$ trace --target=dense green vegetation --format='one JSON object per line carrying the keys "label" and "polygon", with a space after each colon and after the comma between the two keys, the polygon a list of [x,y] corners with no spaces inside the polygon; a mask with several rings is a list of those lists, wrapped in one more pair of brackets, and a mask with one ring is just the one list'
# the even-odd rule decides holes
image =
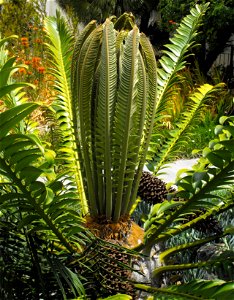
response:
{"label": "dense green vegetation", "polygon": [[[12,36],[0,39],[0,97],[1,101],[0,136],[0,299],[139,299],[140,295],[146,299],[230,299],[233,293],[233,214],[234,147],[234,117],[228,114],[231,102],[224,104],[227,94],[224,83],[216,82],[212,85],[204,80],[189,79],[192,72],[186,66],[192,49],[197,45],[198,31],[208,11],[208,4],[194,6],[183,19],[163,51],[160,59],[156,60],[150,40],[136,27],[134,15],[126,13],[118,18],[112,17],[99,24],[92,20],[77,37],[73,35],[74,31],[60,15],[44,20],[44,35],[46,52],[42,51],[41,42],[35,47],[29,44],[31,31],[24,32],[19,51],[16,44],[9,44],[18,37]],[[199,146],[199,160],[192,170],[182,172],[176,183],[176,190],[165,186],[163,196],[158,203],[147,203],[147,199],[137,199],[139,184],[143,180],[142,169],[146,163],[155,175],[163,170],[167,162],[190,154],[191,140],[203,127],[214,134],[205,137]],[[136,263],[139,267],[138,272],[149,272],[145,281],[136,279]],[[205,247],[216,249],[204,258]],[[151,1],[139,1],[139,5],[146,5],[150,9]],[[145,187],[151,193],[151,181]],[[139,221],[142,229],[135,224]],[[217,100],[220,107],[216,111]],[[137,229],[137,236],[132,235]]]}

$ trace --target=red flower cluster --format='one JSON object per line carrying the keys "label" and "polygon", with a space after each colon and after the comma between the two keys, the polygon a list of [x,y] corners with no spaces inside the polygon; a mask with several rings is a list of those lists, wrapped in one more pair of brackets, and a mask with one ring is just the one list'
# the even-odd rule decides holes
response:
{"label": "red flower cluster", "polygon": [[27,72],[25,68],[20,68],[19,71],[19,73],[23,75],[23,74],[27,74]]}
{"label": "red flower cluster", "polygon": [[36,40],[35,38],[35,42],[38,44],[42,44],[43,43],[42,39],[37,38]]}
{"label": "red flower cluster", "polygon": [[22,37],[21,40],[22,45],[26,48],[30,46],[29,45],[28,38],[26,37]]}
{"label": "red flower cluster", "polygon": [[45,67],[41,66],[37,68],[38,72],[41,74],[43,74],[45,71]]}
{"label": "red flower cluster", "polygon": [[172,20],[167,21],[171,24],[175,25],[177,23]]}
{"label": "red flower cluster", "polygon": [[32,57],[32,67],[37,69],[40,65],[41,59],[40,57]]}

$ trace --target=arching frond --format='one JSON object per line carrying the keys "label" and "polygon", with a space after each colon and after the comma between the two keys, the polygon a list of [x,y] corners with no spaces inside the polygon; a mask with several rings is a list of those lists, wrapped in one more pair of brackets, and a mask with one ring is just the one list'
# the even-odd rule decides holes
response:
{"label": "arching frond", "polygon": [[232,227],[228,227],[222,234],[216,235],[215,235],[189,243],[182,244],[168,249],[160,253],[160,259],[162,262],[167,260],[169,256],[173,255],[179,252],[183,251],[187,249],[191,249],[195,247],[201,246],[212,241],[230,234],[233,234],[234,232],[234,228]]}
{"label": "arching frond", "polygon": [[222,83],[216,86],[212,86],[208,84],[204,84],[204,85],[200,87],[190,96],[190,100],[184,111],[177,122],[175,129],[171,130],[168,138],[157,150],[154,158],[152,163],[151,163],[154,167],[154,173],[157,174],[162,170],[164,165],[174,158],[175,158],[178,153],[181,146],[186,142],[188,142],[188,132],[191,128],[201,117],[204,107],[207,102],[210,98],[215,96],[216,94],[223,87]]}
{"label": "arching frond", "polygon": [[232,282],[226,282],[219,280],[196,280],[186,284],[177,285],[165,288],[155,288],[140,284],[135,284],[136,288],[147,292],[152,294],[159,299],[192,299],[196,300],[200,299],[205,300],[209,299],[222,300],[228,299],[232,296],[234,285]]}
{"label": "arching frond", "polygon": [[[166,114],[167,108],[170,104],[174,86],[182,80],[178,72],[186,66],[186,58],[189,52],[195,44],[195,38],[198,33],[198,29],[209,4],[198,5],[194,8],[191,9],[190,14],[183,19],[179,27],[174,35],[170,40],[171,44],[165,45],[167,49],[163,51],[164,55],[159,60],[159,65],[157,69],[157,104],[155,116],[154,133],[157,137],[157,141],[152,139],[150,148],[148,154],[149,166],[152,172],[156,167],[156,174],[167,161],[178,153],[181,144],[185,144],[189,137],[189,132],[186,128],[191,127],[191,122],[194,117],[198,115],[193,101],[192,100],[193,111],[191,111],[191,119],[189,119],[189,110],[185,112],[177,124],[175,130],[170,131],[167,138],[161,136],[161,123],[162,115]],[[155,153],[159,153],[154,159]]]}
{"label": "arching frond", "polygon": [[88,212],[82,182],[79,162],[74,139],[73,114],[73,110],[71,98],[71,64],[72,54],[71,49],[74,43],[74,39],[64,19],[59,15],[55,18],[50,17],[46,19],[45,24],[46,32],[49,39],[49,43],[47,43],[48,51],[51,58],[51,65],[52,63],[51,73],[55,78],[54,88],[56,91],[55,101],[53,103],[53,109],[54,109],[61,136],[60,143],[61,147],[59,148],[57,157],[63,164],[63,168],[74,174],[75,182],[77,186],[80,199],[83,204],[84,213]]}
{"label": "arching frond", "polygon": [[[223,201],[222,199],[212,203],[210,199],[218,199],[214,192],[223,189],[231,189],[231,183],[233,183],[234,175],[234,154],[232,144],[233,146],[233,117],[221,119],[222,125],[218,125],[216,129],[217,138],[212,142],[210,143],[210,147],[204,150],[204,154],[207,159],[208,166],[207,169],[200,171],[188,171],[188,174],[177,182],[179,190],[176,194],[179,198],[185,199],[185,201],[180,201],[175,204],[173,202],[163,203],[160,205],[154,207],[150,216],[145,225],[146,229],[146,244],[151,245],[172,235],[176,235],[182,231],[187,229],[198,222],[203,218],[209,217],[210,215],[219,213],[233,207],[233,198]],[[186,220],[186,216],[200,210],[202,207],[208,207],[207,212],[191,221],[181,224],[181,220]],[[173,211],[173,205],[178,205],[177,209]],[[167,214],[163,213],[167,209]]]}
{"label": "arching frond", "polygon": [[[8,134],[12,127],[35,108],[38,105],[31,103],[26,103],[4,112],[1,114],[0,129],[1,148],[0,149],[0,174],[8,180],[15,189],[10,192],[0,194],[0,208],[5,209],[15,203],[18,207],[22,216],[22,220],[18,226],[20,228],[27,226],[33,225],[33,231],[38,232],[43,236],[45,233],[50,236],[50,240],[65,247],[69,251],[73,253],[81,249],[84,241],[82,219],[78,211],[77,198],[76,192],[69,189],[65,190],[65,186],[62,181],[67,179],[59,177],[57,179],[53,170],[54,158],[54,154],[51,150],[47,150],[43,148],[38,138],[32,135],[14,134]],[[89,241],[88,235],[86,241]]]}
{"label": "arching frond", "polygon": [[164,46],[169,50],[163,50],[164,56],[159,60],[160,66],[158,69],[158,100],[157,104],[156,117],[163,111],[167,103],[168,97],[170,97],[170,90],[173,85],[178,81],[178,71],[184,68],[186,63],[185,59],[192,45],[194,45],[194,40],[198,33],[198,28],[207,9],[209,4],[202,5],[196,5],[196,7],[191,9],[190,14],[183,19],[179,27],[176,31],[175,35],[170,39],[171,43]]}

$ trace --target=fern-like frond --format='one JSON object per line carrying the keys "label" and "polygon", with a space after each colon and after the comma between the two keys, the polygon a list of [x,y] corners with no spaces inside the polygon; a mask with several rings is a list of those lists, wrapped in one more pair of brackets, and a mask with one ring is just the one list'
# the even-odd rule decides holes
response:
{"label": "fern-like frond", "polygon": [[6,111],[1,114],[0,125],[1,130],[0,135],[0,139],[4,137],[9,131],[11,129],[15,127],[18,123],[20,121],[28,115],[38,107],[38,104],[32,103],[25,103]]}
{"label": "fern-like frond", "polygon": [[178,80],[178,71],[184,68],[186,63],[185,59],[188,51],[194,43],[194,40],[198,33],[197,34],[198,27],[201,22],[201,20],[207,9],[209,4],[202,5],[196,5],[196,7],[191,9],[190,14],[183,19],[179,27],[176,31],[175,35],[170,39],[171,43],[164,46],[169,50],[162,51],[164,52],[164,56],[159,60],[160,66],[158,69],[158,94],[157,96],[158,100],[157,104],[156,117],[162,112],[167,104],[167,101],[170,96],[170,90],[175,84]]}
{"label": "fern-like frond", "polygon": [[[112,134],[111,130],[113,126],[116,97],[117,77],[117,61],[115,44],[116,42],[116,35],[113,23],[107,19],[104,25],[100,64],[100,82],[98,90],[98,94],[95,138],[96,140],[96,149],[97,169],[99,169],[99,175],[101,179],[103,176],[103,184],[97,188],[102,189],[105,181],[106,189],[104,197],[106,205],[105,210],[107,211],[100,213],[106,213],[107,218],[110,219],[112,214],[112,176],[111,172],[112,166],[112,147],[111,143],[112,139]],[[100,202],[100,210],[101,206],[102,199]]]}
{"label": "fern-like frond", "polygon": [[63,168],[74,173],[75,181],[78,188],[80,199],[83,204],[84,213],[87,213],[86,201],[84,193],[77,153],[74,141],[73,112],[71,97],[71,64],[72,54],[71,49],[74,43],[74,39],[64,19],[58,14],[56,18],[49,17],[45,21],[45,25],[47,36],[49,39],[49,43],[47,43],[48,51],[51,57],[51,65],[52,63],[51,73],[55,78],[54,88],[56,91],[55,101],[53,102],[53,106],[62,138],[60,142],[61,147],[59,148],[57,157],[63,164]]}
{"label": "fern-like frond", "polygon": [[147,292],[152,294],[159,299],[172,299],[176,300],[183,299],[205,300],[209,299],[218,300],[222,300],[231,299],[233,294],[234,284],[231,282],[226,282],[219,280],[196,280],[185,284],[172,286],[165,288],[155,288],[140,284],[136,284],[135,287],[139,289]]}
{"label": "fern-like frond", "polygon": [[196,124],[200,117],[205,105],[210,98],[215,96],[215,94],[224,86],[220,84],[215,86],[205,84],[200,87],[190,96],[190,100],[184,111],[177,122],[175,129],[174,129],[169,132],[169,136],[163,144],[156,152],[156,155],[151,163],[154,167],[154,173],[157,174],[162,170],[164,165],[175,158],[178,153],[180,148],[184,143],[188,142],[188,136],[187,134],[191,127]]}
{"label": "fern-like frond", "polygon": [[42,236],[46,233],[50,240],[62,245],[69,251],[73,253],[81,249],[84,241],[83,226],[83,222],[78,209],[76,192],[71,190],[65,190],[61,177],[57,179],[53,170],[54,158],[54,153],[50,150],[44,150],[39,140],[32,135],[14,134],[9,134],[9,132],[14,125],[34,109],[38,106],[30,102],[4,112],[1,114],[0,131],[1,148],[0,161],[0,173],[4,177],[15,187],[15,190],[0,195],[0,208],[5,209],[17,202],[23,218],[18,226],[20,228],[27,226],[33,225],[33,231],[39,232]]}
{"label": "fern-like frond", "polygon": [[[141,94],[145,100],[145,104],[142,99],[142,115],[139,119],[140,119],[140,124],[142,123],[141,117],[144,117],[144,124],[142,129],[140,125],[140,130],[136,134],[140,135],[143,129],[142,139],[140,142],[140,149],[139,154],[137,159],[138,163],[137,168],[135,172],[134,181],[132,185],[133,186],[127,208],[128,209],[124,211],[130,211],[132,206],[135,201],[140,180],[146,157],[153,128],[154,123],[154,119],[156,107],[157,78],[156,65],[156,61],[154,55],[153,49],[147,37],[143,34],[141,34],[140,39],[141,51],[142,55],[141,58],[144,63],[144,68],[142,68],[143,74],[146,73],[146,81],[142,87],[139,91],[139,99],[141,99],[140,96]],[[141,70],[141,67],[138,68]],[[145,113],[145,117],[143,116]]]}
{"label": "fern-like frond", "polygon": [[234,229],[232,226],[231,228],[229,227],[221,234],[212,236],[189,243],[181,244],[177,246],[170,248],[160,253],[160,260],[163,262],[167,260],[169,256],[173,255],[179,252],[183,251],[187,249],[191,249],[195,247],[199,247],[203,245],[212,241],[230,234],[231,235],[233,235],[234,233]]}
{"label": "fern-like frond", "polygon": [[[128,217],[132,206],[136,199],[137,189],[144,164],[154,121],[154,116],[156,105],[156,63],[153,48],[149,41],[144,35],[139,33],[138,26],[117,32],[111,18],[107,20],[104,24],[97,27],[95,23],[88,24],[78,41],[74,51],[72,67],[72,85],[73,97],[72,97],[77,148],[80,153],[80,157],[83,173],[83,180],[92,216],[103,215],[109,220],[116,222],[124,215]],[[131,18],[131,14],[124,14],[121,22],[126,19]]]}
{"label": "fern-like frond", "polygon": [[[116,185],[116,194],[114,214],[114,221],[119,219],[121,212],[124,188],[125,184],[128,150],[129,145],[131,145],[132,134],[133,118],[136,108],[137,86],[138,76],[137,78],[138,62],[137,58],[138,56],[139,32],[137,27],[134,27],[127,37],[123,52],[122,64],[121,67],[122,69],[118,91],[114,127],[114,143],[115,145],[113,157],[113,163],[115,171],[113,179],[113,184]],[[118,173],[118,177],[114,176]],[[132,154],[132,151],[128,152]]]}
{"label": "fern-like frond", "polygon": [[[175,195],[186,200],[178,202],[179,207],[175,210],[171,207],[173,203],[168,202],[167,207],[168,212],[166,214],[162,212],[161,206],[165,206],[164,203],[154,208],[146,224],[146,244],[151,246],[160,240],[163,240],[170,235],[175,235],[182,231],[187,229],[198,222],[203,218],[209,217],[212,214],[217,214],[230,208],[233,207],[233,198],[226,201],[220,200],[212,203],[211,199],[218,199],[214,192],[223,189],[231,189],[234,177],[234,154],[232,144],[233,146],[233,117],[231,117],[220,120],[224,123],[216,128],[217,138],[210,143],[210,147],[205,149],[204,154],[209,164],[206,170],[198,171],[189,171],[187,175],[179,180],[177,183],[179,191]],[[181,221],[186,220],[186,216],[202,209],[204,207],[208,208],[205,213],[191,221],[181,225]]]}

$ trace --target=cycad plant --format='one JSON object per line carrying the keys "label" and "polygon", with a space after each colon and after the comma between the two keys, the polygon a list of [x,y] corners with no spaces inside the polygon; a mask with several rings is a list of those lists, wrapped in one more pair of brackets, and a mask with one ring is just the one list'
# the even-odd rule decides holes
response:
{"label": "cycad plant", "polygon": [[[233,253],[228,253],[211,261],[179,264],[172,259],[178,251],[187,251],[234,232],[232,228],[226,229],[223,233],[167,249],[159,257],[162,265],[152,270],[152,282],[145,284],[126,282],[132,269],[129,265],[129,257],[142,250],[147,256],[155,244],[167,241],[173,236],[177,236],[202,220],[233,207],[233,192],[229,198],[218,198],[214,192],[219,189],[230,188],[234,178],[233,169],[233,118],[223,118],[216,130],[217,137],[204,152],[205,157],[198,169],[189,173],[178,182],[178,194],[172,195],[162,203],[156,204],[145,219],[144,238],[134,252],[117,246],[115,238],[122,244],[131,227],[129,219],[132,208],[135,204],[138,187],[150,140],[150,135],[155,123],[165,107],[177,72],[185,65],[184,58],[196,34],[196,30],[208,5],[201,5],[191,10],[191,14],[185,18],[167,54],[172,59],[166,58],[160,63],[164,70],[158,71],[159,93],[157,97],[156,64],[152,48],[147,38],[137,30],[132,16],[126,14],[118,20],[111,18],[101,25],[91,22],[78,37],[72,58],[73,40],[61,17],[46,20],[46,28],[49,38],[48,45],[51,56],[51,71],[54,75],[57,94],[52,110],[57,118],[62,136],[57,154],[34,134],[20,131],[19,122],[39,105],[34,103],[23,103],[2,113],[0,120],[0,168],[1,180],[0,201],[1,221],[0,240],[8,243],[0,243],[1,258],[1,274],[0,289],[2,299],[67,298],[95,299],[122,292],[138,299],[133,289],[145,291],[158,299],[228,299],[234,284],[216,280],[207,282],[203,280],[162,288],[161,274],[191,268],[201,268],[220,264],[225,260],[232,266]],[[206,85],[195,95],[194,105],[199,108],[198,101],[214,89]],[[9,270],[14,270],[17,280],[11,284]],[[108,299],[130,299],[130,297],[117,295]],[[24,293],[20,290],[18,282],[24,282]],[[23,258],[21,248],[23,244],[27,249]],[[22,262],[21,272],[16,272],[19,268],[18,261]],[[99,237],[93,236],[86,225]],[[34,273],[35,281],[28,283]],[[189,111],[184,116],[187,123]],[[83,216],[91,216],[85,222]]]}
{"label": "cycad plant", "polygon": [[[75,137],[70,155],[76,158],[78,156],[80,167],[78,164],[76,170],[80,175],[81,183],[83,187],[87,204],[91,222],[102,223],[115,223],[128,221],[131,208],[136,199],[138,186],[144,164],[153,126],[156,106],[156,64],[153,49],[148,39],[144,34],[140,34],[138,29],[133,23],[132,17],[126,14],[114,24],[114,20],[108,19],[101,25],[97,25],[95,21],[90,22],[78,38],[73,55],[71,69],[71,76],[65,76],[63,68],[69,60],[69,52],[63,47],[68,47],[69,43],[64,45],[55,33],[55,22],[51,19],[46,22],[47,31],[52,43],[49,47],[54,59],[58,62],[60,53],[66,54],[60,58],[64,60],[56,69],[55,77],[59,77],[58,84],[62,96],[57,100],[55,109],[59,112],[59,122],[66,128],[72,128]],[[69,33],[59,20],[58,32],[69,42]],[[118,31],[114,27],[124,29]],[[61,52],[57,50],[62,45]]]}
{"label": "cycad plant", "polygon": [[[168,45],[169,51],[165,51],[166,56],[161,59],[157,80],[156,64],[152,47],[144,34],[140,34],[131,15],[125,14],[116,21],[115,18],[108,19],[104,24],[98,25],[92,20],[78,38],[73,55],[71,69],[71,78],[63,77],[59,65],[60,79],[66,78],[67,87],[71,79],[70,94],[64,93],[63,99],[59,103],[59,118],[65,120],[69,116],[69,127],[72,121],[75,138],[74,149],[78,154],[81,178],[90,215],[94,223],[117,223],[128,219],[132,208],[136,201],[138,187],[150,142],[150,137],[155,124],[167,105],[171,87],[176,82],[177,74],[185,65],[184,59],[197,34],[197,28],[208,5],[193,10],[191,15],[185,19],[172,41],[172,45]],[[205,100],[216,88],[204,86],[193,98],[193,105],[184,114],[177,132],[173,134],[173,140],[167,141],[161,149],[159,168],[167,161],[189,124],[196,119],[199,110]],[[52,20],[48,20],[46,24],[49,36],[53,44],[50,49],[57,60],[58,40],[55,45],[55,27]],[[64,66],[69,59],[70,53],[66,52],[68,56],[64,56]],[[157,81],[160,85],[157,90]],[[65,110],[62,116],[61,110]]]}

